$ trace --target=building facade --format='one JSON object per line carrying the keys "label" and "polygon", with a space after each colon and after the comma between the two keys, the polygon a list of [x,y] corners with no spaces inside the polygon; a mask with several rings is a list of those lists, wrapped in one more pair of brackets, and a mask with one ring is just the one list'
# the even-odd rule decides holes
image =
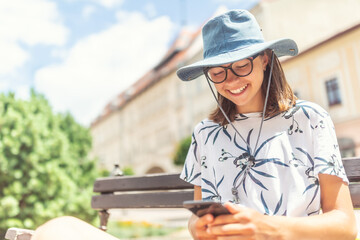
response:
{"label": "building facade", "polygon": [[360,23],[321,42],[305,51],[301,52],[298,56],[288,59],[282,63],[287,78],[299,98],[310,100],[319,104],[329,112],[335,125],[335,129],[337,134],[340,148],[343,156],[360,156],[360,97],[359,93],[360,89]]}

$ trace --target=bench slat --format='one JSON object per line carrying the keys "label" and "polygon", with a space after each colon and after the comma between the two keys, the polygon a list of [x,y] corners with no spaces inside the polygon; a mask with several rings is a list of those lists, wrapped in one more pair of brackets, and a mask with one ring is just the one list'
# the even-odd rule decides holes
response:
{"label": "bench slat", "polygon": [[343,159],[343,163],[345,170],[345,171],[350,182],[359,181],[360,181],[360,158],[358,157],[354,158],[345,158]]}
{"label": "bench slat", "polygon": [[117,194],[119,195],[107,194],[93,196],[91,204],[92,208],[97,209],[125,208],[183,208],[183,201],[192,200],[194,196],[194,190],[189,190],[187,191],[175,192],[156,192],[136,194]]}
{"label": "bench slat", "polygon": [[179,174],[158,174],[160,175],[155,175],[135,176],[137,177],[131,176],[112,177],[100,178],[95,181],[93,191],[96,192],[105,192],[128,191],[139,191],[150,190],[187,189],[193,189],[194,187],[193,185],[184,181],[179,178]]}

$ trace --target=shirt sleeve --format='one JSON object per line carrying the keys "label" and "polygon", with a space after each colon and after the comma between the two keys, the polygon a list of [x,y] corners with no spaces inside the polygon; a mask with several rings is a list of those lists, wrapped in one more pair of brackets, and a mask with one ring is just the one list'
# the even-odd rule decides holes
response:
{"label": "shirt sleeve", "polygon": [[184,165],[183,169],[180,175],[180,178],[192,184],[199,186],[201,186],[201,164],[199,151],[198,146],[198,142],[197,142],[195,134],[193,132],[192,137],[192,141],[189,149],[187,155]]}
{"label": "shirt sleeve", "polygon": [[325,111],[324,117],[318,117],[314,126],[313,124],[314,134],[314,172],[316,177],[319,173],[324,174],[328,174],[337,176],[343,180],[347,185],[349,182],[344,169],[339,148],[335,131],[334,125],[329,115]]}

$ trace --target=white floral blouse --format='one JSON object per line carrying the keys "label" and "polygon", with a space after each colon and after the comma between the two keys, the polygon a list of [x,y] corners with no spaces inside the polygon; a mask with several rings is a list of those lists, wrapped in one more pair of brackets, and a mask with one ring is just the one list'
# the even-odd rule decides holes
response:
{"label": "white floral blouse", "polygon": [[[320,210],[320,188],[318,174],[331,174],[339,177],[348,185],[348,181],[342,163],[333,123],[328,113],[318,105],[305,101],[297,101],[296,106],[285,112],[267,119],[263,123],[263,128],[256,149],[248,149],[255,147],[261,120],[261,113],[239,114],[233,123],[244,139],[239,136],[230,125],[222,126],[207,119],[198,124],[195,128],[192,137],[192,141],[183,170],[180,176],[184,180],[202,188],[202,198],[207,200],[211,199],[223,202],[229,201],[247,206],[268,215],[305,216],[318,214]],[[248,146],[244,141],[248,142]]]}

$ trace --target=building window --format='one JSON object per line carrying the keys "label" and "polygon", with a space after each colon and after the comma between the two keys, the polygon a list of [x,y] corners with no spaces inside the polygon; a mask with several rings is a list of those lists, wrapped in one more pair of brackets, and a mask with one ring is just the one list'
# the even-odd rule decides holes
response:
{"label": "building window", "polygon": [[325,82],[327,94],[328,100],[328,105],[331,106],[339,104],[341,104],[341,97],[338,80],[337,78],[334,78]]}
{"label": "building window", "polygon": [[354,140],[350,138],[338,138],[338,142],[342,158],[349,157],[355,157],[355,147],[356,145]]}

